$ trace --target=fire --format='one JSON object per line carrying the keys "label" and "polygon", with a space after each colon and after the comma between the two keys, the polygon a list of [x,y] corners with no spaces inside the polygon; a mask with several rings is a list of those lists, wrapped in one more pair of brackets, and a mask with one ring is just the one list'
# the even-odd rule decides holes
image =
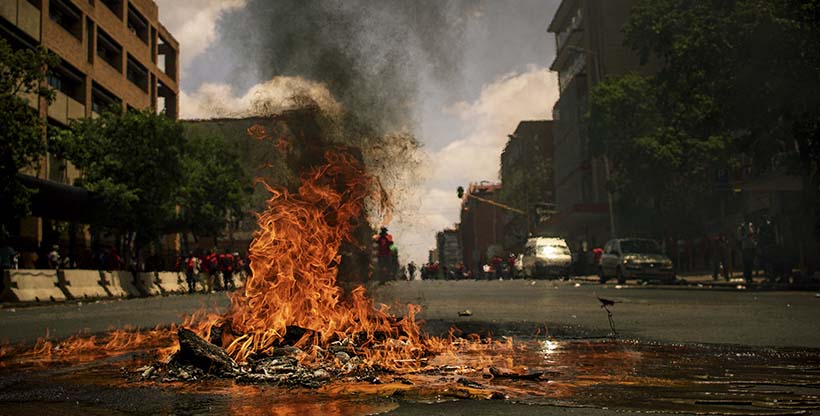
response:
{"label": "fire", "polygon": [[371,193],[372,183],[360,162],[345,152],[329,152],[325,155],[327,163],[303,175],[302,184],[296,193],[267,188],[273,194],[267,202],[267,210],[258,217],[259,228],[250,249],[252,275],[248,279],[244,291],[233,294],[231,308],[225,316],[217,318],[200,328],[200,335],[209,339],[212,326],[228,327],[230,333],[222,335],[222,345],[235,360],[242,362],[253,354],[270,354],[284,339],[290,326],[309,330],[294,345],[308,352],[306,360],[314,359],[316,352],[334,342],[354,342],[370,363],[393,369],[418,366],[423,355],[440,347],[441,343],[422,336],[415,319],[418,308],[410,304],[401,319],[395,318],[383,304],[376,309],[362,287],[356,288],[346,297],[337,283],[338,268],[341,261],[340,246],[345,241],[351,242],[353,230],[363,216],[365,202]]}
{"label": "fire", "polygon": [[[347,348],[361,358],[363,365],[401,372],[412,372],[432,363],[432,356],[438,354],[440,359],[458,359],[456,351],[477,355],[494,350],[513,348],[511,339],[504,342],[456,337],[453,331],[447,339],[426,336],[415,321],[420,307],[409,304],[398,319],[386,305],[374,305],[361,285],[346,294],[337,282],[341,257],[340,249],[344,243],[358,244],[353,237],[354,230],[366,216],[366,201],[383,201],[385,196],[378,182],[368,176],[362,163],[343,149],[324,153],[326,163],[303,173],[301,185],[295,192],[267,187],[271,194],[265,211],[258,215],[258,230],[250,247],[251,272],[243,291],[232,293],[230,309],[223,315],[201,312],[188,317],[182,325],[223,348],[239,364],[252,357],[269,355],[286,343],[302,350],[298,360],[307,365],[328,359],[322,354],[332,346]],[[119,329],[100,336],[76,336],[57,343],[42,338],[28,351],[17,351],[7,346],[0,349],[0,358],[11,356],[56,360],[86,356],[104,356],[131,350],[154,348],[167,357],[177,350],[175,340],[176,326],[143,331]],[[263,130],[254,127],[247,132],[254,137],[266,137]]]}

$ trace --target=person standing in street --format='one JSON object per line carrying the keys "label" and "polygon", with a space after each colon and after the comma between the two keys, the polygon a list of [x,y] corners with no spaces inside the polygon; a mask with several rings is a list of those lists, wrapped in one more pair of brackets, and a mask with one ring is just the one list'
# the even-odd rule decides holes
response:
{"label": "person standing in street", "polygon": [[53,245],[51,251],[47,254],[48,267],[51,269],[59,269],[61,265],[61,260],[59,252],[59,245]]}
{"label": "person standing in street", "polygon": [[417,268],[414,262],[412,260],[407,266],[408,276],[408,280],[411,280],[409,281],[415,280],[415,273]]}
{"label": "person standing in street", "polygon": [[223,287],[226,291],[230,289],[235,291],[236,287],[233,278],[234,256],[231,254],[229,249],[225,249],[225,252],[219,255],[219,268],[222,274],[223,280]]}
{"label": "person standing in street", "polygon": [[215,246],[204,258],[202,262],[204,266],[203,267],[206,283],[208,293],[211,293],[215,290],[221,290],[221,285],[219,281],[219,270],[217,250]]}
{"label": "person standing in street", "polygon": [[738,228],[738,239],[740,243],[742,253],[743,271],[744,279],[746,283],[751,283],[752,279],[756,249],[757,246],[755,229],[753,223],[747,218],[742,222]]}
{"label": "person standing in street", "polygon": [[377,251],[377,278],[379,282],[383,283],[389,280],[390,271],[393,267],[393,261],[391,248],[392,242],[392,237],[388,232],[387,228],[382,227],[378,236],[376,239]]}
{"label": "person standing in street", "polygon": [[198,267],[199,259],[192,254],[194,253],[189,253],[185,261],[186,282],[188,286],[188,293],[190,294],[194,293],[195,289],[196,281],[196,277],[198,273]]}
{"label": "person standing in street", "polygon": [[775,229],[770,218],[763,217],[757,231],[757,239],[759,250],[759,254],[761,265],[766,279],[770,282],[774,282],[777,276],[775,270],[776,238]]}

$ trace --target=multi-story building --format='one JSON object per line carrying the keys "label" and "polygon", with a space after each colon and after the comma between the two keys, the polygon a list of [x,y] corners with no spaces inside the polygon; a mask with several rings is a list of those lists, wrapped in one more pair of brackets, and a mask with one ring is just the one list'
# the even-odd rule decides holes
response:
{"label": "multi-story building", "polygon": [[587,112],[590,89],[601,80],[609,76],[617,76],[633,70],[649,71],[640,65],[639,58],[631,49],[624,45],[623,27],[628,20],[634,0],[563,0],[548,27],[548,33],[555,33],[556,55],[550,69],[558,72],[560,97],[553,109],[554,131],[554,167],[557,214],[550,220],[549,231],[567,238],[575,250],[600,246],[616,232],[615,221],[611,214],[611,197],[607,190],[607,160],[602,157],[594,157],[591,153],[585,120]]}
{"label": "multi-story building", "polygon": [[446,230],[439,231],[436,236],[436,250],[439,255],[438,261],[443,265],[449,268],[451,268],[461,262],[462,262],[462,252],[458,229],[444,229]]}
{"label": "multi-story building", "polygon": [[538,211],[545,205],[554,204],[555,187],[552,173],[553,167],[553,121],[549,120],[520,121],[513,134],[509,135],[509,139],[501,156],[501,179],[503,186],[501,197],[503,203],[526,212],[526,215],[509,215],[509,220],[505,227],[506,231],[504,245],[509,251],[519,251],[530,234],[537,235],[545,233],[544,215],[539,215]]}
{"label": "multi-story building", "polygon": [[[51,104],[32,96],[27,98],[49,125],[66,127],[71,119],[93,117],[105,109],[113,107],[124,110],[152,108],[176,120],[178,116],[179,66],[179,43],[159,21],[157,4],[150,0],[0,0],[0,34],[14,49],[33,48],[39,44],[58,56],[61,61],[48,78],[48,83],[55,91],[55,98]],[[29,182],[41,189],[40,196],[79,195],[78,191],[69,187],[80,174],[69,164],[50,155],[40,162],[38,169],[22,172],[35,178]],[[40,243],[43,238],[43,212],[38,214],[35,203],[35,216],[24,220],[20,232],[31,243]],[[63,214],[71,212],[71,207],[64,207]],[[58,207],[61,201],[51,201]],[[76,220],[64,216],[61,220]]]}
{"label": "multi-story building", "polygon": [[465,267],[475,273],[480,273],[482,265],[487,263],[494,255],[503,255],[504,224],[507,220],[507,211],[497,206],[472,197],[473,196],[486,200],[495,201],[499,199],[502,187],[500,183],[481,182],[471,184],[465,194],[462,204],[459,229],[460,229],[463,260]]}

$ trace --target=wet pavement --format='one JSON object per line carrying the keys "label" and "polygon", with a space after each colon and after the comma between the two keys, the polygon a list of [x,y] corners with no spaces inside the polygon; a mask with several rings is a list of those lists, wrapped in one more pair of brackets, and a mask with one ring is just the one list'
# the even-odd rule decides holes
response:
{"label": "wet pavement", "polygon": [[[497,415],[555,414],[590,415],[658,412],[681,414],[820,414],[820,332],[816,318],[820,300],[813,292],[723,291],[654,287],[597,285],[580,282],[489,282],[398,282],[376,290],[376,298],[386,303],[414,302],[424,305],[428,331],[438,335],[454,325],[467,332],[492,333],[498,341],[511,337],[513,347],[484,350],[479,354],[468,351],[430,361],[429,372],[402,375],[401,379],[385,373],[375,385],[372,380],[341,380],[317,389],[280,388],[275,386],[238,384],[232,380],[202,380],[190,383],[142,381],[137,370],[154,358],[141,351],[106,358],[88,357],[61,363],[31,362],[20,364],[6,362],[0,370],[0,415],[49,414],[137,414],[360,415],[371,414],[414,415],[442,414]],[[224,307],[223,296],[199,296],[76,305],[61,305],[0,311],[0,329],[25,340],[42,327],[58,326],[61,333],[73,333],[78,323],[149,326],[171,322],[188,309]],[[505,379],[489,375],[491,365],[544,375],[537,380]],[[612,308],[619,338],[611,338],[606,316],[597,303],[598,296],[619,301]],[[474,315],[460,318],[456,312],[469,308]]]}
{"label": "wet pavement", "polygon": [[[0,415],[46,414],[213,414],[272,415],[321,414],[331,415],[402,414],[528,414],[546,414],[561,409],[575,409],[574,414],[600,414],[590,410],[609,412],[656,412],[694,414],[761,415],[817,413],[820,406],[820,350],[702,345],[674,345],[610,339],[566,340],[552,338],[516,341],[513,349],[481,354],[466,352],[430,364],[430,370],[398,377],[383,373],[378,380],[341,380],[317,389],[283,388],[267,385],[240,384],[230,380],[211,379],[185,383],[140,380],[138,368],[151,359],[140,352],[78,364],[27,365],[0,369]],[[505,366],[543,374],[538,380],[518,380],[489,376],[489,366]]]}

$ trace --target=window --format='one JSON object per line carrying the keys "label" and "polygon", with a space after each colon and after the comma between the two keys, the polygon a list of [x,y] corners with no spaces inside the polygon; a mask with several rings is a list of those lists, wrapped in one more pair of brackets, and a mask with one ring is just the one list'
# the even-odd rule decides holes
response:
{"label": "window", "polygon": [[99,114],[105,111],[118,111],[121,107],[121,100],[95,82],[92,85],[92,98],[91,102],[93,111]]}
{"label": "window", "polygon": [[52,88],[79,102],[83,102],[85,97],[84,88],[84,74],[64,62],[60,66],[53,68],[51,72],[47,77],[47,83]]}
{"label": "window", "polygon": [[94,56],[94,24],[92,20],[86,17],[86,32],[87,54],[87,61],[93,64]]}
{"label": "window", "polygon": [[122,19],[123,13],[123,0],[99,0],[103,4],[113,13],[120,19]]}
{"label": "window", "polygon": [[150,53],[152,61],[152,63],[156,64],[157,62],[157,42],[156,29],[152,27],[151,29],[150,40],[151,46]]}
{"label": "window", "polygon": [[99,56],[110,65],[115,68],[118,72],[122,72],[122,47],[113,40],[112,38],[99,28],[97,28],[97,49],[96,47],[97,55]]}
{"label": "window", "polygon": [[62,0],[52,0],[49,6],[49,18],[56,23],[72,35],[78,40],[82,40],[82,12],[69,2]]}
{"label": "window", "polygon": [[53,73],[50,73],[47,77],[47,82],[50,87],[54,89],[59,91],[63,91],[64,87],[63,79],[57,74]]}
{"label": "window", "polygon": [[144,91],[148,93],[148,73],[146,68],[137,61],[129,54],[127,58],[127,64],[126,75],[127,79]]}
{"label": "window", "polygon": [[651,240],[624,240],[622,243],[624,253],[649,254],[661,254],[662,252],[660,247],[655,241]]}
{"label": "window", "polygon": [[147,45],[149,41],[149,28],[147,20],[142,15],[131,3],[128,4],[127,25],[129,31],[141,40]]}

